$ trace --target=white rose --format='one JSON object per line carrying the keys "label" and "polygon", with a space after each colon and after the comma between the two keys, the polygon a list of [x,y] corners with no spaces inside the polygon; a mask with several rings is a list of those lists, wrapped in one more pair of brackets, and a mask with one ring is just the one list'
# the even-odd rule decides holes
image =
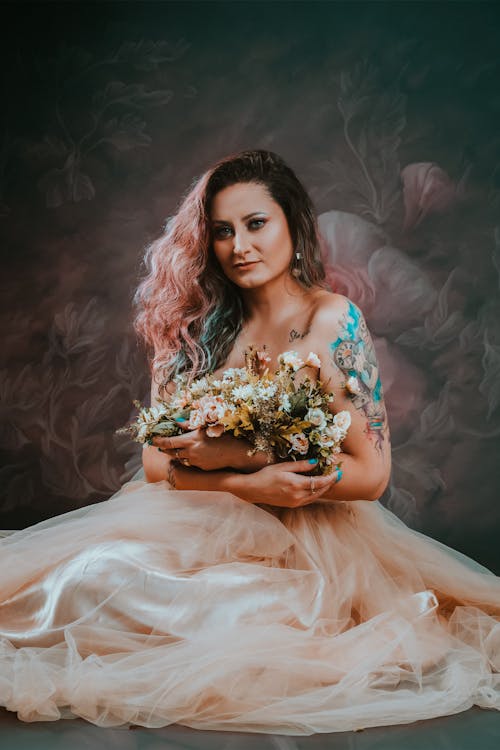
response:
{"label": "white rose", "polygon": [[325,435],[337,443],[341,442],[345,435],[341,429],[335,425],[329,425],[325,430]]}
{"label": "white rose", "polygon": [[331,447],[334,445],[334,441],[325,433],[321,433],[323,434],[320,434],[317,442],[322,447]]}
{"label": "white rose", "polygon": [[323,430],[326,426],[327,422],[326,417],[324,413],[321,409],[317,408],[312,408],[314,409],[309,409],[305,416],[305,420],[316,426],[319,430]]}
{"label": "white rose", "polygon": [[348,432],[347,431],[351,424],[351,415],[349,411],[345,410],[335,414],[333,420],[335,425],[344,432]]}

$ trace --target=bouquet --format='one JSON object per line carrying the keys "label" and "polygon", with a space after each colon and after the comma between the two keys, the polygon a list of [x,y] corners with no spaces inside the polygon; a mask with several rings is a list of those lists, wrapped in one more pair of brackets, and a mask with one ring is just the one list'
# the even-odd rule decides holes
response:
{"label": "bouquet", "polygon": [[252,346],[245,351],[245,367],[225,369],[221,377],[207,375],[188,383],[185,374],[175,377],[175,391],[156,406],[144,407],[137,401],[132,402],[139,410],[137,420],[115,432],[132,434],[134,440],[141,443],[147,442],[156,436],[172,436],[184,433],[186,425],[189,429],[205,428],[208,436],[216,438],[226,432],[250,442],[249,456],[260,450],[279,460],[317,459],[315,474],[327,474],[340,467],[336,459],[351,422],[350,412],[342,411],[333,416],[327,405],[334,401],[334,394],[322,392],[322,383],[306,377],[297,382],[296,374],[305,367],[321,367],[319,357],[312,351],[304,361],[295,350],[280,353],[278,370],[271,374],[267,365],[270,361],[265,346],[260,350]]}

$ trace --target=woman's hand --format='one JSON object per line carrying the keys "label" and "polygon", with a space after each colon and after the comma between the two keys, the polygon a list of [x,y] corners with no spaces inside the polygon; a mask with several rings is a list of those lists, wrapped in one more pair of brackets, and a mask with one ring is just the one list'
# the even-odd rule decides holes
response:
{"label": "woman's hand", "polygon": [[330,474],[319,476],[304,476],[301,472],[309,472],[315,468],[315,463],[311,464],[308,460],[299,460],[279,463],[264,467],[258,471],[241,478],[235,476],[233,493],[245,500],[254,503],[263,503],[276,506],[295,508],[314,503],[334,484],[338,481],[341,475],[338,471],[334,471]]}
{"label": "woman's hand", "polygon": [[170,457],[186,466],[191,466],[208,471],[213,471],[225,468],[231,468],[245,472],[259,470],[268,460],[264,455],[249,457],[246,453],[251,446],[248,441],[236,438],[227,432],[219,437],[208,437],[205,428],[199,428],[194,430],[187,431],[181,435],[169,437],[154,437],[151,442]]}

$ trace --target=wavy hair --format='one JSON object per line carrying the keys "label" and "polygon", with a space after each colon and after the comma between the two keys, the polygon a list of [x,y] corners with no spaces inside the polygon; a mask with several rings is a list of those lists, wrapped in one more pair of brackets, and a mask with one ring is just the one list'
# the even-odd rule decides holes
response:
{"label": "wavy hair", "polygon": [[[258,183],[266,187],[273,200],[280,205],[286,217],[295,253],[301,253],[301,276],[297,279],[306,289],[316,285],[326,287],[325,273],[321,260],[321,241],[313,204],[307,192],[293,171],[277,153],[265,150],[246,150],[224,157],[192,182],[176,213],[167,219],[163,234],[146,247],[144,261],[147,272],[140,282],[134,296],[135,311],[134,326],[136,333],[155,351],[150,363],[154,379],[161,371],[164,384],[183,372],[192,380],[216,369],[225,362],[242,327],[244,310],[238,287],[225,276],[213,251],[210,218],[213,197],[224,188],[237,183]],[[294,268],[295,254],[289,268]]]}

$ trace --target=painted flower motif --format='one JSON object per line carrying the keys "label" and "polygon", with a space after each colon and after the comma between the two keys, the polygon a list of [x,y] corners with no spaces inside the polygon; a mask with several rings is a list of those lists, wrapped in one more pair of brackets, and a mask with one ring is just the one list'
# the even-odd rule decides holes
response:
{"label": "painted flower motif", "polygon": [[305,420],[308,421],[315,426],[320,430],[322,430],[326,427],[327,423],[326,416],[322,409],[317,408],[313,408],[308,410],[305,416]]}
{"label": "painted flower motif", "polygon": [[287,367],[291,368],[293,371],[297,371],[299,369],[304,366],[304,361],[300,357],[296,351],[290,351],[282,353],[279,357],[279,362]]}
{"label": "painted flower motif", "polygon": [[305,364],[311,367],[319,368],[321,366],[321,362],[318,356],[318,355],[313,352],[309,352],[309,353],[305,361]]}
{"label": "painted flower motif", "polygon": [[291,435],[289,439],[291,444],[292,450],[302,455],[308,454],[309,446],[309,442],[307,436],[302,432]]}
{"label": "painted flower motif", "polygon": [[342,411],[335,414],[333,420],[335,425],[344,432],[347,432],[351,424],[351,414],[347,409]]}
{"label": "painted flower motif", "polygon": [[353,394],[357,394],[361,393],[361,389],[358,378],[355,376],[350,376],[346,382],[345,386],[348,391]]}

